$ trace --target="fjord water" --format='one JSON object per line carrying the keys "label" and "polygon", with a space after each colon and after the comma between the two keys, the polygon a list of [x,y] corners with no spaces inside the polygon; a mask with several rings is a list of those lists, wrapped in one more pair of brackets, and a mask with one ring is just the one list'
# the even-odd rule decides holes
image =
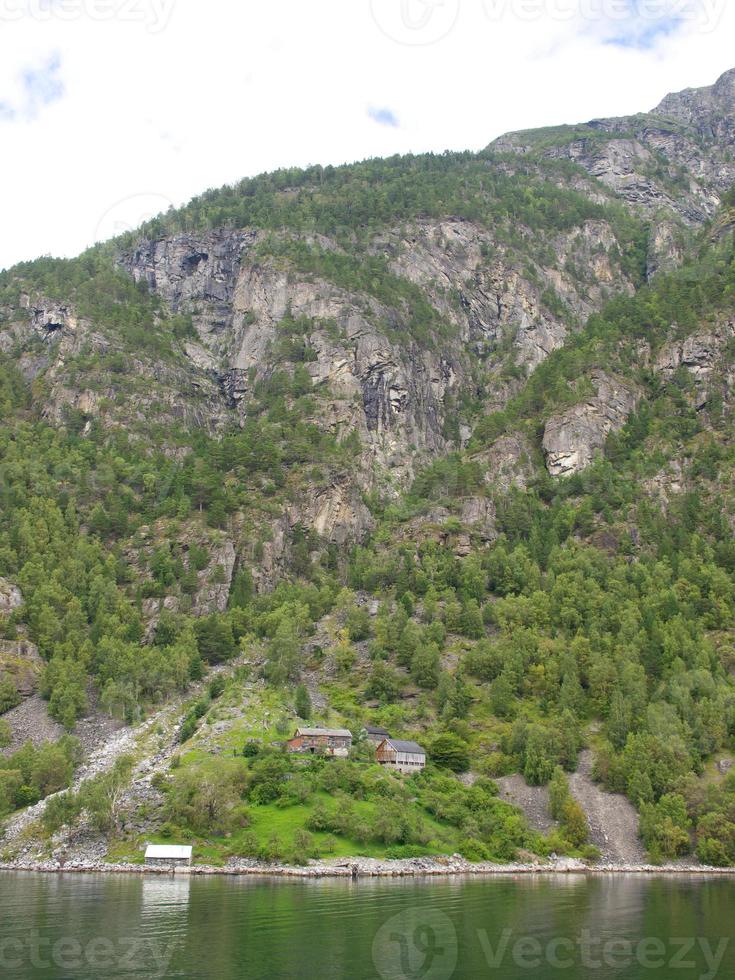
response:
{"label": "fjord water", "polygon": [[449,980],[453,978],[627,978],[730,978],[735,976],[735,880],[724,878],[633,876],[399,880],[317,881],[268,879],[0,874],[0,976],[5,980],[80,978],[216,978],[230,980],[294,978],[389,980]]}

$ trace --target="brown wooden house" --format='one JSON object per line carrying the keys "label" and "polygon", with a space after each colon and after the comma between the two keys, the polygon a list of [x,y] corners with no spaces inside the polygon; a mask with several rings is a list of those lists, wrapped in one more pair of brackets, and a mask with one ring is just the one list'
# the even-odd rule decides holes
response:
{"label": "brown wooden house", "polygon": [[426,751],[415,742],[389,738],[382,741],[376,752],[376,758],[379,764],[400,772],[408,774],[420,771],[426,766]]}
{"label": "brown wooden house", "polygon": [[362,732],[363,736],[377,747],[386,739],[391,738],[390,733],[387,729],[377,726],[366,725]]}
{"label": "brown wooden house", "polygon": [[287,742],[288,751],[294,753],[343,757],[348,757],[352,744],[352,735],[350,731],[345,729],[332,729],[299,727],[292,739]]}

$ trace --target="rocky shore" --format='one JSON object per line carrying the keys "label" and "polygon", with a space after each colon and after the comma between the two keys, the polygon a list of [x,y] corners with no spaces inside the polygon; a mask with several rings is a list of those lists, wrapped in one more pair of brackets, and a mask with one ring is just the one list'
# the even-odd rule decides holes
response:
{"label": "rocky shore", "polygon": [[133,864],[112,864],[101,861],[87,862],[78,860],[37,862],[19,861],[0,864],[0,872],[28,872],[54,874],[109,874],[219,876],[257,876],[307,879],[330,878],[391,878],[465,876],[547,875],[562,874],[589,875],[620,874],[685,875],[709,875],[728,876],[735,875],[735,868],[719,868],[685,864],[655,865],[633,865],[587,864],[579,860],[566,858],[544,863],[518,863],[503,865],[488,863],[470,863],[459,855],[448,857],[382,861],[374,859],[345,859],[328,862],[313,862],[305,866],[284,866],[255,861],[234,862],[223,867],[205,866],[171,869]]}

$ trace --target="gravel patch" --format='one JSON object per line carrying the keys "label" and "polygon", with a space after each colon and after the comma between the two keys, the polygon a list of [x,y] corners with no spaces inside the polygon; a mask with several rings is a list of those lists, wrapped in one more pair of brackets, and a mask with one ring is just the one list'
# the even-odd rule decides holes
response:
{"label": "gravel patch", "polygon": [[7,756],[15,752],[29,741],[37,746],[47,741],[56,742],[64,733],[63,727],[51,718],[48,713],[47,702],[42,699],[40,695],[33,695],[2,716],[10,724],[12,739],[11,745],[0,753]]}
{"label": "gravel patch", "polygon": [[639,824],[637,811],[626,797],[604,791],[592,778],[593,757],[591,750],[585,750],[580,755],[577,772],[569,776],[570,790],[582,807],[590,824],[590,841],[601,851],[603,862],[624,865],[641,865],[645,863],[646,852],[638,836]]}
{"label": "gravel patch", "polygon": [[529,824],[532,828],[544,834],[553,829],[556,825],[551,817],[549,807],[549,792],[547,786],[531,786],[527,784],[523,776],[518,774],[493,779],[500,789],[500,798],[516,806],[524,813]]}

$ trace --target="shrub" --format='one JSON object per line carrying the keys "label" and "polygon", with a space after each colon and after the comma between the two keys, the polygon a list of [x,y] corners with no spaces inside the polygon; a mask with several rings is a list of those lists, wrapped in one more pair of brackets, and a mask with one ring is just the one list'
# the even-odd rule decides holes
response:
{"label": "shrub", "polygon": [[430,758],[438,767],[450,769],[455,772],[466,772],[470,766],[469,747],[462,739],[455,735],[448,733],[439,736],[431,743]]}
{"label": "shrub", "polygon": [[461,842],[458,849],[460,854],[467,860],[473,863],[478,863],[490,860],[490,854],[487,847],[479,840],[468,838]]}

